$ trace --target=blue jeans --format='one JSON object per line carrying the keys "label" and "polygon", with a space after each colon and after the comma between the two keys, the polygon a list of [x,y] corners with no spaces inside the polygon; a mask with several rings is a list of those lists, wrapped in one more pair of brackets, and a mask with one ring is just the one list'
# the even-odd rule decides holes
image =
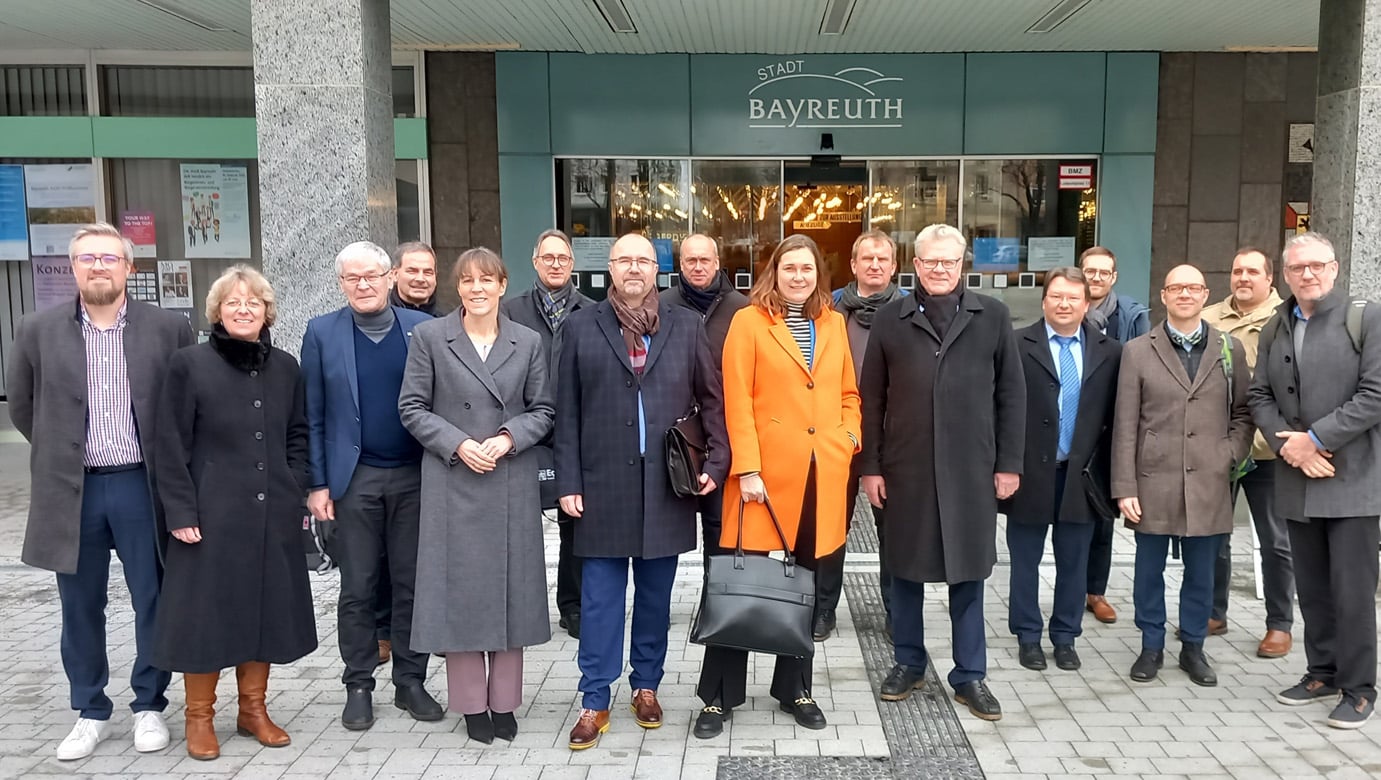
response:
{"label": "blue jeans", "polygon": [[[986,642],[982,603],[984,581],[967,581],[949,585],[951,628],[955,667],[947,677],[952,687],[984,679],[986,675]],[[929,660],[924,641],[923,615],[925,584],[904,579],[893,574],[892,581],[893,627],[895,662],[918,672],[924,671]]]}
{"label": "blue jeans", "polygon": [[[1164,650],[1166,611],[1164,572],[1172,536],[1137,533],[1134,578],[1135,623],[1142,633],[1142,648],[1148,650]],[[1225,536],[1182,537],[1180,543],[1184,569],[1179,602],[1180,635],[1183,643],[1203,644],[1207,635],[1207,626],[1212,607],[1215,560]]]}
{"label": "blue jeans", "polygon": [[625,599],[630,561],[634,580],[634,597],[629,658],[632,669],[629,679],[631,688],[656,690],[662,680],[668,644],[671,595],[678,555],[652,559],[632,558],[584,558],[582,565],[581,611],[582,621],[578,660],[581,676],[579,689],[583,695],[582,707],[597,710],[609,710],[611,699],[610,687],[620,676],[623,666]]}

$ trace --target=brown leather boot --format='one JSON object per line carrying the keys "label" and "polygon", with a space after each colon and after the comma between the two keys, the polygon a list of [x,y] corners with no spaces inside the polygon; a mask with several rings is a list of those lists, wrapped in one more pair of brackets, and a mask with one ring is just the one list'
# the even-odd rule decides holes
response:
{"label": "brown leather boot", "polygon": [[206,673],[202,674],[184,674],[184,683],[186,699],[185,720],[185,732],[188,756],[197,760],[212,760],[220,756],[218,740],[214,728],[214,708],[219,673]]}
{"label": "brown leather boot", "polygon": [[253,736],[265,747],[283,747],[291,744],[290,736],[269,718],[265,705],[266,691],[270,665],[265,662],[248,662],[235,667],[239,693],[239,712],[237,720],[237,731],[242,736]]}

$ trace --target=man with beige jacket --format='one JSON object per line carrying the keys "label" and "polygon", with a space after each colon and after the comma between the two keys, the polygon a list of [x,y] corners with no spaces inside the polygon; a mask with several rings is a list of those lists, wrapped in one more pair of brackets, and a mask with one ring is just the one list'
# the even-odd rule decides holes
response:
{"label": "man with beige jacket", "polygon": [[[1275,510],[1274,499],[1275,454],[1258,431],[1251,452],[1257,467],[1243,476],[1238,483],[1248,502],[1260,545],[1261,571],[1266,610],[1266,634],[1257,647],[1257,656],[1265,658],[1282,658],[1291,651],[1295,592],[1292,560],[1286,522]],[[1249,368],[1255,369],[1260,333],[1282,302],[1274,286],[1272,263],[1261,250],[1247,246],[1236,253],[1231,269],[1231,294],[1224,300],[1206,308],[1201,316],[1210,325],[1237,338],[1243,345]],[[1213,605],[1209,626],[1210,635],[1225,634],[1228,629],[1226,617],[1231,570],[1231,540],[1227,536],[1215,564]],[[1233,488],[1234,503],[1239,490]]]}

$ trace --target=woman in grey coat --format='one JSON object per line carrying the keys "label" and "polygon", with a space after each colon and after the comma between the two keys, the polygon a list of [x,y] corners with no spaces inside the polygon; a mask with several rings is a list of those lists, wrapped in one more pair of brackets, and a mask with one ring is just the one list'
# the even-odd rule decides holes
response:
{"label": "woman in grey coat", "polygon": [[460,255],[454,271],[462,306],[452,314],[415,328],[399,400],[402,423],[427,450],[422,467],[421,519],[412,641],[414,651],[446,653],[450,709],[464,714],[470,738],[488,744],[495,736],[512,741],[518,731],[514,712],[521,702],[522,648],[551,639],[535,446],[547,435],[553,423],[553,406],[547,390],[548,367],[539,334],[502,316],[499,306],[508,278],[500,256],[480,247]]}

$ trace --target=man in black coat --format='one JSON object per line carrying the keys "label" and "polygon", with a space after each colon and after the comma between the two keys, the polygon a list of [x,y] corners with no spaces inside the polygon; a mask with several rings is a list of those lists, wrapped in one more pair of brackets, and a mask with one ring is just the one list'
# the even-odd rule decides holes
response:
{"label": "man in black coat", "polygon": [[[595,303],[577,289],[572,281],[573,257],[570,240],[562,230],[550,229],[540,234],[534,247],[532,260],[537,279],[532,288],[504,301],[501,308],[504,315],[538,333],[550,361],[549,384],[552,396],[556,397],[558,385],[558,362],[562,340],[562,328],[569,315]],[[539,476],[543,509],[557,508],[559,539],[557,579],[555,595],[560,627],[565,628],[572,638],[579,639],[581,631],[581,561],[574,553],[574,528],[571,517],[558,507],[551,433],[536,448],[539,462],[542,466]]]}
{"label": "man in black coat", "polygon": [[628,573],[631,562],[635,588],[630,647],[632,706],[639,726],[659,728],[663,716],[655,694],[662,678],[668,642],[671,592],[679,554],[695,548],[695,497],[680,498],[670,488],[663,445],[665,431],[697,405],[711,452],[700,479],[702,497],[714,491],[727,474],[729,458],[721,389],[703,324],[693,313],[658,300],[655,284],[657,261],[652,243],[640,234],[627,234],[613,245],[609,266],[612,289],[608,300],[573,314],[566,324],[560,358],[555,440],[556,474],[562,509],[575,520],[575,553],[582,558],[582,626],[579,657],[582,710],[568,742],[572,751],[593,747],[609,727],[610,687],[623,669],[623,631]]}
{"label": "man in black coat", "polygon": [[390,304],[397,307],[419,311],[433,317],[443,316],[445,312],[438,310],[437,294],[438,284],[438,271],[435,251],[425,242],[415,241],[401,243],[392,253],[393,267],[391,273],[393,285],[389,295]]}
{"label": "man in black coat", "polygon": [[71,704],[79,713],[77,724],[56,750],[59,760],[84,759],[110,734],[113,704],[103,691],[108,680],[105,613],[111,548],[120,556],[135,615],[135,656],[132,673],[135,749],[144,753],[168,746],[170,736],[162,718],[170,675],[152,665],[155,615],[161,579],[159,546],[167,544],[153,474],[157,403],[171,354],[196,340],[185,316],[127,298],[126,281],[133,269],[133,244],[108,223],[80,227],[68,247],[79,298],[26,316],[19,323],[8,367],[9,412],[17,430],[31,443],[31,501],[22,557],[25,564],[56,572],[62,620],[61,657],[70,684]]}
{"label": "man in black coat", "polygon": [[[721,270],[717,244],[713,238],[702,234],[693,234],[682,241],[680,254],[681,284],[661,294],[665,302],[692,310],[702,318],[717,369],[722,369],[722,353],[730,323],[738,311],[750,304],[747,296],[735,289],[728,277]],[[700,499],[699,506],[701,522],[703,563],[707,570],[709,555],[718,548],[722,525],[723,486]]]}
{"label": "man in black coat", "polygon": [[915,268],[922,285],[916,294],[887,304],[875,314],[862,374],[863,438],[862,484],[871,504],[890,507],[884,516],[887,564],[892,576],[895,665],[880,689],[884,701],[904,700],[923,683],[928,660],[922,618],[925,582],[948,582],[955,666],[948,677],[956,699],[980,719],[999,720],[1002,708],[984,682],[987,670],[982,588],[996,561],[996,501],[1010,497],[1019,487],[1025,436],[1025,384],[1007,307],[998,300],[964,289],[960,284],[967,243],[959,229],[942,224],[928,226],[917,236]]}
{"label": "man in black coat", "polygon": [[1081,668],[1074,641],[1081,633],[1089,544],[1097,521],[1113,516],[1109,489],[1110,444],[1121,344],[1084,321],[1089,303],[1088,282],[1079,268],[1065,267],[1047,272],[1042,303],[1044,316],[1016,334],[1027,386],[1026,443],[1021,489],[1000,505],[1007,516],[1006,534],[1011,563],[1009,595],[1009,628],[1019,641],[1019,663],[1027,669],[1044,670],[1047,662],[1040,643],[1043,626],[1039,603],[1039,570],[1047,534],[1052,525],[1056,577],[1049,631],[1057,667],[1066,671]]}

